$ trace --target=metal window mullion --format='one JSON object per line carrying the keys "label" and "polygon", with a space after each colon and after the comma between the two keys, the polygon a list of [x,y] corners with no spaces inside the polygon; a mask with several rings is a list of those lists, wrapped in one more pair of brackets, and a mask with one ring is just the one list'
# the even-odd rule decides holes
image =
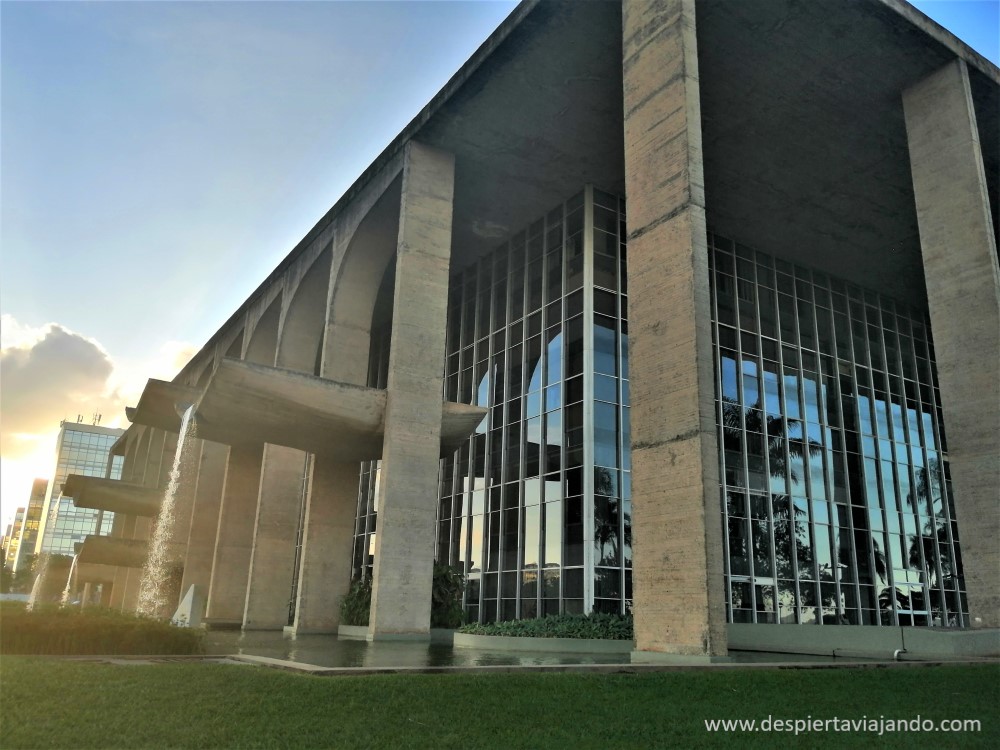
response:
{"label": "metal window mullion", "polygon": [[589,183],[584,190],[583,251],[584,255],[583,278],[583,446],[583,510],[584,518],[583,531],[584,593],[583,612],[588,613],[593,611],[594,595],[594,577],[596,573],[594,565],[594,362],[593,334],[594,324],[594,309],[593,290],[594,280],[593,257],[594,248],[593,243],[593,187]]}

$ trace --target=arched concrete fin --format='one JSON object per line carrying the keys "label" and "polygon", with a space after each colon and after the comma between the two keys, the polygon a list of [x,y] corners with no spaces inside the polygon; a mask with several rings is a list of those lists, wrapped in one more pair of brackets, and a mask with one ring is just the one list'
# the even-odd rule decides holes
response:
{"label": "arched concrete fin", "polygon": [[276,363],[280,367],[318,375],[317,368],[318,353],[323,341],[333,248],[329,244],[304,273],[294,290],[286,290],[289,300],[281,322]]}
{"label": "arched concrete fin", "polygon": [[398,237],[400,199],[402,178],[396,177],[358,226],[349,243],[333,283],[333,292],[323,362],[323,376],[343,382],[359,385],[366,385],[373,313],[383,278],[396,252]]}
{"label": "arched concrete fin", "polygon": [[136,457],[137,448],[141,433],[145,430],[145,426],[132,424],[128,429],[126,436],[126,448],[122,468],[121,477],[122,481],[132,481]]}
{"label": "arched concrete fin", "polygon": [[243,359],[249,362],[273,366],[275,361],[280,317],[280,296],[277,295],[257,321],[246,342]]}
{"label": "arched concrete fin", "polygon": [[139,438],[136,446],[132,468],[132,474],[130,480],[138,484],[143,484],[145,479],[145,474],[150,448],[152,433],[152,428],[144,428]]}

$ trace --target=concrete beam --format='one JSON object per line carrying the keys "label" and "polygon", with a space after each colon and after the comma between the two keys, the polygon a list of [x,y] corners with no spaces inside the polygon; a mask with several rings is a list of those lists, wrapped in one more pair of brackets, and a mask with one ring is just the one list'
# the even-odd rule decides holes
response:
{"label": "concrete beam", "polygon": [[[198,433],[201,437],[228,444],[247,443],[268,443],[336,457],[339,461],[359,461],[380,458],[384,444],[385,413],[387,396],[385,391],[336,381],[286,369],[223,358],[199,399],[197,410]],[[449,454],[465,441],[486,414],[485,408],[448,402],[441,408],[439,431],[442,455]]]}
{"label": "concrete beam", "polygon": [[658,3],[625,0],[623,14],[625,155],[629,242],[631,415],[635,626],[637,650],[703,657],[726,654],[722,545],[710,319],[710,304],[694,0],[667,0]]}
{"label": "concrete beam", "polygon": [[113,479],[70,474],[63,486],[63,494],[72,497],[76,508],[88,508],[147,517],[154,517],[158,514],[164,492],[159,489]]}
{"label": "concrete beam", "polygon": [[379,504],[379,528],[376,542],[369,638],[429,638],[432,571],[433,566],[442,405],[441,401],[452,224],[455,164],[453,155],[411,141],[406,147],[401,200],[393,317]]}
{"label": "concrete beam", "polygon": [[1000,627],[1000,590],[997,586],[997,573],[1000,569],[1000,383],[1000,273],[980,144],[966,64],[958,59],[903,93],[903,100],[921,246],[951,472],[971,621],[973,627]]}

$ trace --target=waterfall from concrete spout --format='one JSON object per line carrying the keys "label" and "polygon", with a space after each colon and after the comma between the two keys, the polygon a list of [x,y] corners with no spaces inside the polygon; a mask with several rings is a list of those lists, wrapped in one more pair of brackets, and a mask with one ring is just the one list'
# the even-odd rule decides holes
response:
{"label": "waterfall from concrete spout", "polygon": [[62,593],[60,604],[61,607],[65,607],[69,602],[73,582],[73,578],[78,560],[78,555],[74,555],[70,567],[66,585]]}
{"label": "waterfall from concrete spout", "polygon": [[187,439],[194,434],[193,412],[194,405],[187,408],[183,414],[179,431],[174,460],[155,525],[148,543],[149,547],[148,555],[141,579],[137,609],[138,613],[150,616],[159,616],[166,605],[167,585],[170,577],[169,550],[174,524],[174,504],[181,477],[182,460]]}
{"label": "waterfall from concrete spout", "polygon": [[26,607],[26,611],[32,611],[42,590],[48,569],[48,561],[49,559],[47,554],[41,554],[38,559],[39,571],[35,578]]}

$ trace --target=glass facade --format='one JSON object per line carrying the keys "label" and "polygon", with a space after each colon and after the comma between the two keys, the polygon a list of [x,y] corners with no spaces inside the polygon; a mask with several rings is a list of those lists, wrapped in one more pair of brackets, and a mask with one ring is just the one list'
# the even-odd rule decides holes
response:
{"label": "glass facade", "polygon": [[722,507],[726,541],[727,606],[731,622],[967,626],[967,611],[933,355],[926,317],[872,292],[800,266],[795,266],[714,235],[710,240]]}
{"label": "glass facade", "polygon": [[74,507],[73,498],[61,495],[60,488],[70,474],[120,479],[123,459],[122,455],[112,457],[110,473],[106,475],[110,450],[123,431],[82,425],[65,424],[60,432],[55,474],[49,490],[46,519],[41,539],[40,552],[71,555],[75,554],[74,544],[85,540],[86,536],[92,534],[107,535],[111,533],[113,513]]}
{"label": "glass facade", "polygon": [[[728,617],[731,622],[964,625],[967,611],[932,352],[926,317],[864,289],[711,236],[712,311]],[[486,622],[564,613],[630,611],[632,580],[627,284],[623,200],[589,187],[450,279],[444,398],[486,407],[489,413],[465,446],[441,462],[436,559],[462,569],[467,576],[466,607],[470,620]],[[355,576],[370,575],[377,530],[378,461],[362,465],[354,555]],[[389,324],[374,326],[368,385],[384,389],[388,372]]]}

